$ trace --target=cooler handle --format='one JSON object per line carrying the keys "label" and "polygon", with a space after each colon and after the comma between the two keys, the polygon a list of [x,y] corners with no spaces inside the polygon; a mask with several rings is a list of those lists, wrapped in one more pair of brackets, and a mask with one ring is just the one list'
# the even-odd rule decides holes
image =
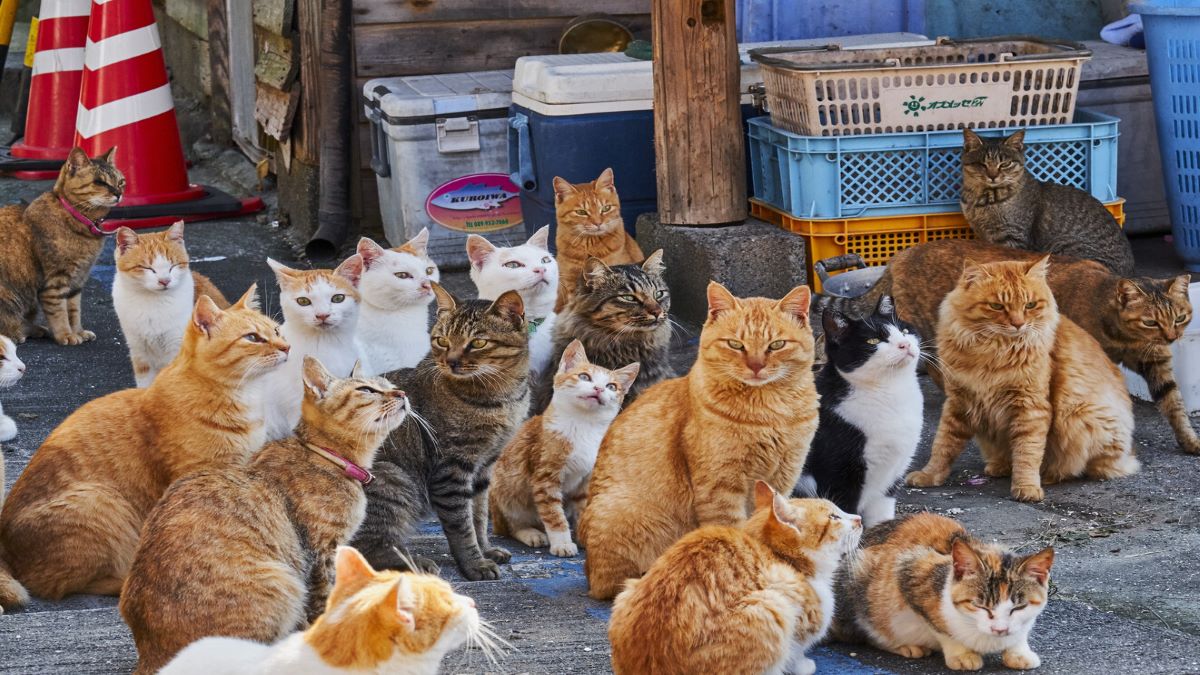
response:
{"label": "cooler handle", "polygon": [[369,111],[367,115],[370,127],[370,138],[371,152],[370,167],[376,175],[382,178],[390,177],[390,163],[388,157],[387,138],[381,122],[381,113],[376,107]]}
{"label": "cooler handle", "polygon": [[814,271],[824,285],[830,278],[830,272],[866,267],[865,262],[858,253],[849,253],[825,259],[819,261],[814,264]]}
{"label": "cooler handle", "polygon": [[514,113],[510,120],[510,128],[516,132],[516,143],[510,142],[510,169],[517,169],[509,176],[513,183],[523,190],[531,192],[537,190],[537,183],[534,171],[527,116],[520,113]]}

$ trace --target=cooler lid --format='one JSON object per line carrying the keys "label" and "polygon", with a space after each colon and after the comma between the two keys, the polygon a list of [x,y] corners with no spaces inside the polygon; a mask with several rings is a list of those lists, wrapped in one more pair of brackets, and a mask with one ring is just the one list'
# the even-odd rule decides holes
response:
{"label": "cooler lid", "polygon": [[1117,45],[1097,40],[1082,43],[1093,52],[1091,59],[1083,63],[1080,75],[1081,82],[1098,81],[1123,78],[1148,78],[1148,65],[1145,51]]}
{"label": "cooler lid", "polygon": [[459,116],[485,111],[506,111],[510,104],[513,85],[513,70],[498,70],[462,73],[374,79],[364,84],[363,92],[364,102],[368,108],[376,108],[392,123],[418,123],[440,117]]}

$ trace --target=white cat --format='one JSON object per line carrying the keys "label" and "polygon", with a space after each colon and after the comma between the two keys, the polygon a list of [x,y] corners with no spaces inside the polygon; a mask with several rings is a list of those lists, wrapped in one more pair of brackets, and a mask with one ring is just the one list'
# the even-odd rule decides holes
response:
{"label": "white cat", "polygon": [[[13,385],[22,378],[25,371],[25,365],[17,355],[15,343],[7,337],[0,335],[0,388],[6,388]],[[0,442],[9,441],[16,437],[18,433],[17,425],[11,417],[4,415],[2,406],[0,406]],[[4,488],[2,481],[3,474],[2,459],[0,459],[0,496],[2,496]]]}
{"label": "white cat", "polygon": [[496,247],[480,235],[470,235],[465,243],[471,264],[470,277],[477,287],[479,299],[494,300],[506,291],[516,290],[523,299],[529,327],[530,369],[535,374],[542,372],[549,366],[552,355],[552,336],[556,315],[553,310],[557,296],[559,273],[557,262],[548,249],[549,226],[543,226],[522,245],[513,247]]}
{"label": "white cat", "polygon": [[279,330],[291,347],[287,363],[266,376],[265,418],[267,441],[289,437],[300,418],[303,395],[301,372],[305,355],[315,356],[335,377],[347,377],[361,357],[355,337],[360,310],[358,289],[363,271],[362,257],[354,254],[333,270],[294,270],[268,258],[268,264],[275,272],[280,288],[280,303],[285,319]]}
{"label": "white cat", "polygon": [[357,338],[364,360],[364,371],[372,375],[415,366],[429,351],[429,305],[433,299],[432,283],[440,280],[439,270],[426,253],[429,234],[427,229],[423,229],[418,235],[400,247],[386,250],[369,238],[362,238],[356,249],[362,259],[364,271],[359,286],[362,302]]}

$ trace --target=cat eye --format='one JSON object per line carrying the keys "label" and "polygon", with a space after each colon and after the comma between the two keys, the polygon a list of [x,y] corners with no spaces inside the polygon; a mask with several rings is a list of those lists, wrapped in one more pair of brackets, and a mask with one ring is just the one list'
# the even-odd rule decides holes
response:
{"label": "cat eye", "polygon": [[866,340],[867,344],[874,345],[878,345],[882,341],[878,338],[870,338]]}
{"label": "cat eye", "polygon": [[768,345],[768,349],[772,351],[776,351],[781,349],[785,347],[786,342],[783,340],[777,340],[772,342]]}
{"label": "cat eye", "polygon": [[250,333],[243,336],[244,339],[250,342],[255,343],[263,343],[267,341],[260,336],[254,333]]}
{"label": "cat eye", "polygon": [[447,339],[443,337],[436,337],[433,341],[434,344],[440,348],[445,349],[449,348],[449,343]]}
{"label": "cat eye", "polygon": [[586,373],[580,373],[577,377],[580,381],[589,382],[593,379]]}
{"label": "cat eye", "polygon": [[656,299],[660,299],[667,295],[667,291],[663,290],[659,290],[655,292],[655,297]]}
{"label": "cat eye", "polygon": [[1009,169],[1013,167],[1014,166],[1014,162],[1010,161],[1005,161],[1000,164],[1001,169]]}
{"label": "cat eye", "polygon": [[411,279],[412,277],[411,273],[407,272],[398,272],[394,274],[397,278],[404,279]]}
{"label": "cat eye", "polygon": [[1015,606],[1010,610],[1010,614],[1012,614],[1016,612],[1017,611],[1024,609],[1029,605],[1026,604],[1021,604],[1023,605]]}
{"label": "cat eye", "polygon": [[617,299],[623,302],[632,303],[636,303],[639,301],[634,295],[628,294],[617,296]]}
{"label": "cat eye", "polygon": [[989,307],[993,310],[1000,311],[1004,310],[1004,305],[999,303],[989,303]]}
{"label": "cat eye", "polygon": [[548,264],[554,261],[553,260],[550,256],[546,256],[542,258],[541,262],[544,264]]}
{"label": "cat eye", "polygon": [[477,338],[472,340],[469,344],[470,348],[475,349],[481,349],[486,346],[488,343],[487,339]]}
{"label": "cat eye", "polygon": [[577,209],[573,212],[577,215],[583,216],[587,216],[588,215],[588,211],[584,209]]}
{"label": "cat eye", "polygon": [[517,261],[510,261],[503,264],[503,266],[507,268],[514,269],[520,268],[525,266],[523,264]]}
{"label": "cat eye", "polygon": [[837,514],[831,513],[830,515],[830,519],[836,521],[840,521],[841,517]]}
{"label": "cat eye", "polygon": [[1037,302],[1036,301],[1032,301],[1025,304],[1025,309],[1029,310],[1033,309],[1037,306]]}
{"label": "cat eye", "polygon": [[606,205],[602,208],[601,213],[607,213],[611,211],[613,207],[612,205]]}
{"label": "cat eye", "polygon": [[1184,323],[1188,320],[1188,316],[1180,316],[1176,318],[1175,322],[1176,324],[1180,324]]}
{"label": "cat eye", "polygon": [[371,387],[365,386],[361,386],[356,389],[356,391],[371,394],[378,394],[379,392]]}
{"label": "cat eye", "polygon": [[1155,320],[1142,320],[1142,324],[1147,327],[1156,327],[1160,324]]}
{"label": "cat eye", "polygon": [[726,341],[729,347],[735,350],[742,351],[744,350],[744,344],[739,341],[730,339]]}
{"label": "cat eye", "polygon": [[431,266],[432,267],[427,267],[425,270],[425,274],[428,275],[426,276],[431,275],[435,272],[435,268]]}
{"label": "cat eye", "polygon": [[336,294],[331,297],[331,301],[334,303],[343,303],[346,297],[344,294]]}
{"label": "cat eye", "polygon": [[617,385],[614,383],[608,383],[606,386],[607,389],[611,391],[617,391]]}
{"label": "cat eye", "polygon": [[306,297],[297,297],[296,301],[298,305],[307,307],[311,305],[312,303],[310,299]]}

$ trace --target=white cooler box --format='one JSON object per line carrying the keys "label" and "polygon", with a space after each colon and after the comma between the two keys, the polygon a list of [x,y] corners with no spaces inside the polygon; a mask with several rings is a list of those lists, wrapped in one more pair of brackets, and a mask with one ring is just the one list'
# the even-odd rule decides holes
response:
{"label": "white cooler box", "polygon": [[[1194,318],[1181,337],[1171,345],[1174,374],[1186,408],[1189,413],[1200,412],[1200,322]],[[1136,398],[1147,401],[1152,400],[1148,387],[1143,378],[1122,366],[1121,370],[1125,377],[1129,392]],[[1189,285],[1189,299],[1193,307],[1200,307],[1200,281]]]}
{"label": "white cooler box", "polygon": [[501,246],[525,241],[518,188],[510,182],[507,166],[507,126],[512,87],[512,70],[378,79],[366,82],[363,91],[365,114],[370,123],[371,166],[376,175],[384,231],[391,245],[397,247],[428,226],[431,233],[428,252],[437,264],[444,268],[466,267],[465,241],[468,234],[479,233]]}

